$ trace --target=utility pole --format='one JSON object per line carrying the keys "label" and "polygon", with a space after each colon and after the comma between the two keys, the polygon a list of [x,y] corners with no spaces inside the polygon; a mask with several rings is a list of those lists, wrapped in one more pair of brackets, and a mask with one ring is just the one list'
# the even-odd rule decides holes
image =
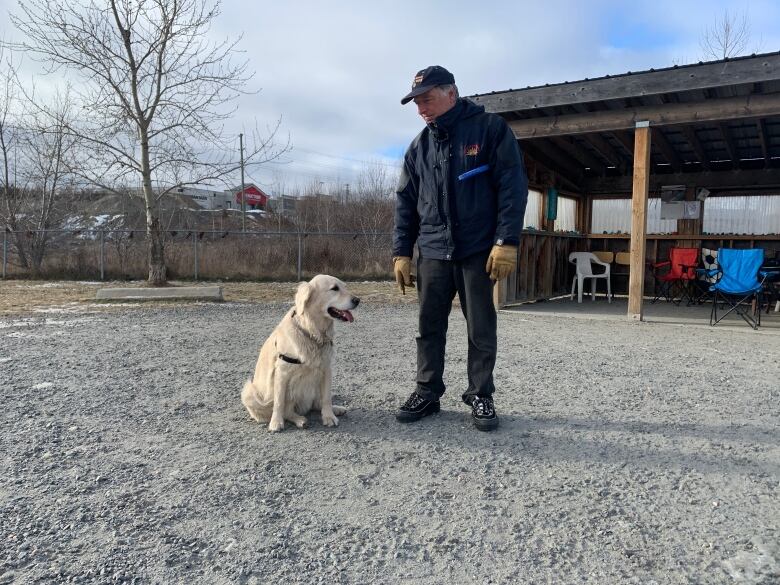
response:
{"label": "utility pole", "polygon": [[240,143],[240,161],[241,183],[241,198],[242,220],[242,232],[246,232],[246,211],[245,190],[244,163],[243,134],[244,133],[239,133]]}

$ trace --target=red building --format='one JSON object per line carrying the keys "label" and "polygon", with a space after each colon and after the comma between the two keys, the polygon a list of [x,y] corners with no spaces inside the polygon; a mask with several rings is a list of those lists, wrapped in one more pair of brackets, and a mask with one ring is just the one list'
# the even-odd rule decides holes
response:
{"label": "red building", "polygon": [[240,186],[231,189],[236,203],[240,209],[242,201],[242,196],[245,196],[247,208],[260,209],[266,209],[267,203],[269,199],[269,195],[262,191],[259,187],[252,183],[244,184],[244,190],[242,191]]}

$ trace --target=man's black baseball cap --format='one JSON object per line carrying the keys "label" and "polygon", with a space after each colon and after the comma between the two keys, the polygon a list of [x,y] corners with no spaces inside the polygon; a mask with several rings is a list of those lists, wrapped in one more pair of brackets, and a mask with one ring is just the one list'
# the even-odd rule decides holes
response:
{"label": "man's black baseball cap", "polygon": [[401,104],[404,105],[410,101],[415,97],[422,94],[439,85],[444,85],[455,84],[454,76],[447,70],[440,66],[430,66],[418,72],[414,78],[411,91],[401,99]]}

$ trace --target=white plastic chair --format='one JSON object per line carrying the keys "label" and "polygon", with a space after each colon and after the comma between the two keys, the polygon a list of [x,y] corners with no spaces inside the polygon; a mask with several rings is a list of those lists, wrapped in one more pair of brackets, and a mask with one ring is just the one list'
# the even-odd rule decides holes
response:
{"label": "white plastic chair", "polygon": [[[605,279],[607,286],[607,299],[611,304],[612,296],[611,291],[610,264],[600,260],[593,253],[587,252],[572,252],[569,256],[568,260],[576,265],[576,274],[573,278],[571,296],[572,301],[574,297],[575,286],[577,287],[578,295],[578,303],[582,303],[583,289],[584,279],[591,278],[591,293],[592,301],[595,301],[596,285],[598,279]],[[594,274],[592,268],[592,262],[605,267],[605,272],[601,274]]]}

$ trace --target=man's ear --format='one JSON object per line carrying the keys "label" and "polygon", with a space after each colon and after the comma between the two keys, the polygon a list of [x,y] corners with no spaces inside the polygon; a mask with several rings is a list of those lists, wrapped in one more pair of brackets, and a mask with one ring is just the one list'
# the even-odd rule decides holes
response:
{"label": "man's ear", "polygon": [[296,312],[300,314],[304,313],[305,305],[309,300],[313,291],[313,287],[309,283],[305,282],[301,282],[298,287],[295,297],[295,302]]}

